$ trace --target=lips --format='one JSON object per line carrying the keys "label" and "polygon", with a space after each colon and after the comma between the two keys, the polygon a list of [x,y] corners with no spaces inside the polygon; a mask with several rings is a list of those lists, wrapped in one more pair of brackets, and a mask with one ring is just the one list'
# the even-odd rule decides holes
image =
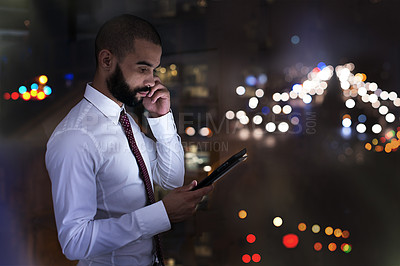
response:
{"label": "lips", "polygon": [[138,92],[138,94],[142,97],[148,96],[146,95],[150,92],[146,91],[141,91],[143,92]]}

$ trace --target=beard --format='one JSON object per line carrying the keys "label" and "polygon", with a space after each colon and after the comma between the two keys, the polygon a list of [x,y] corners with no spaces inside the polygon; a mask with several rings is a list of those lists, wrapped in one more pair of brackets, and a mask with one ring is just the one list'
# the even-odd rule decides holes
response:
{"label": "beard", "polygon": [[119,101],[130,107],[134,107],[142,103],[143,98],[137,95],[140,92],[146,92],[150,91],[150,87],[141,87],[132,89],[127,83],[125,79],[118,63],[117,63],[115,71],[111,75],[106,81],[108,89],[113,96]]}

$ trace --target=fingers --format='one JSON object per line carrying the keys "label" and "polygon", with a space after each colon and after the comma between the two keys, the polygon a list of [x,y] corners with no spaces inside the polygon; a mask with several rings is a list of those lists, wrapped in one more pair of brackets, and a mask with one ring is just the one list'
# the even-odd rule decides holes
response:
{"label": "fingers", "polygon": [[166,87],[163,85],[158,77],[156,77],[155,80],[155,84],[152,88],[151,86],[149,93],[148,92],[147,97],[152,97],[156,91],[161,90],[166,91],[164,90],[168,91]]}

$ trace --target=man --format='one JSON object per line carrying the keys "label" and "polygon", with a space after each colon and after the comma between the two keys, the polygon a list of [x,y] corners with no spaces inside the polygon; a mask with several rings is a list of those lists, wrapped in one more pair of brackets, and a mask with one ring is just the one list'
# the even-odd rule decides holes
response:
{"label": "man", "polygon": [[[172,223],[181,221],[191,216],[204,195],[212,191],[211,186],[191,192],[196,183],[181,187],[184,180],[184,154],[170,109],[170,93],[154,73],[155,69],[159,65],[162,51],[160,37],[151,24],[137,17],[130,15],[123,15],[112,19],[103,25],[96,38],[95,48],[97,65],[93,82],[88,84],[83,98],[69,113],[57,127],[48,141],[46,156],[46,164],[52,183],[53,201],[59,240],[64,254],[71,260],[80,260],[78,265],[152,265],[161,259],[157,237],[159,233],[169,230]],[[125,113],[125,105],[134,106],[141,102],[150,114],[148,122],[157,142],[154,142],[143,134],[132,118]],[[151,202],[153,181],[165,189],[173,189],[162,201]]]}

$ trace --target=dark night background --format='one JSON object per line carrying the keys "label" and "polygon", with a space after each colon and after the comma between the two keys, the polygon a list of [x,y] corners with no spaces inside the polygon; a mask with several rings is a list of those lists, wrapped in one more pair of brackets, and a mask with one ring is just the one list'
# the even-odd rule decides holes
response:
{"label": "dark night background", "polygon": [[[348,109],[335,71],[323,95],[306,105],[300,100],[287,101],[294,108],[291,115],[263,113],[262,107],[273,108],[273,93],[289,92],[294,84],[303,82],[320,61],[331,67],[354,63],[353,74],[365,73],[367,82],[375,82],[381,90],[400,94],[400,1],[394,0],[155,0],[52,0],[0,0],[0,265],[76,265],[64,257],[58,244],[51,199],[50,182],[44,164],[46,143],[56,125],[82,97],[86,83],[91,81],[95,70],[94,39],[98,29],[108,18],[124,13],[131,13],[149,20],[160,32],[163,42],[162,66],[166,72],[158,74],[171,92],[173,111],[186,154],[186,183],[206,177],[204,166],[214,166],[243,147],[247,148],[249,159],[220,181],[192,219],[173,226],[172,230],[162,235],[169,265],[244,265],[243,255],[259,254],[262,261],[247,264],[279,266],[305,265],[388,266],[400,265],[399,160],[400,151],[380,152],[366,149],[365,144],[382,138],[391,129],[400,137],[399,107],[385,103],[396,117],[394,122],[388,124],[377,110],[355,97],[357,107]],[[43,100],[7,99],[7,95],[17,91],[21,85],[30,86],[41,75],[46,75],[53,92]],[[285,132],[267,132],[264,125],[269,121],[288,122],[296,114],[301,123]],[[244,110],[250,119],[248,125],[225,117],[227,110]],[[327,226],[350,231],[349,239],[326,235],[324,231]],[[299,237],[299,244],[291,250],[282,244],[283,236],[291,232]],[[250,85],[245,82],[247,76],[265,74],[269,80],[264,84]],[[256,108],[249,108],[248,101],[258,87],[265,91]],[[346,113],[352,117],[351,135],[342,135],[342,118]],[[359,114],[367,115],[367,131],[360,135],[355,128]],[[383,128],[382,133],[374,134],[370,126],[379,122]],[[257,126],[250,120],[258,113],[265,119]],[[341,248],[342,243],[351,243],[352,250],[346,254]],[[246,87],[246,95],[237,95],[235,89],[241,85]],[[275,217],[283,218],[283,225],[277,228],[272,222]],[[255,243],[247,243],[246,236],[251,233],[257,237]],[[213,132],[206,137],[199,134],[204,126]],[[131,110],[144,127],[140,110]],[[310,231],[313,224],[318,224],[322,230],[317,233]],[[303,233],[297,227],[301,221],[308,226]],[[247,217],[241,220],[237,213],[246,209]],[[316,242],[322,243],[322,251],[313,250]],[[327,250],[330,243],[338,245],[335,251]],[[187,128],[192,126],[196,133],[191,137]],[[160,198],[167,192],[157,189]],[[298,36],[298,42],[293,42],[293,36]]]}

